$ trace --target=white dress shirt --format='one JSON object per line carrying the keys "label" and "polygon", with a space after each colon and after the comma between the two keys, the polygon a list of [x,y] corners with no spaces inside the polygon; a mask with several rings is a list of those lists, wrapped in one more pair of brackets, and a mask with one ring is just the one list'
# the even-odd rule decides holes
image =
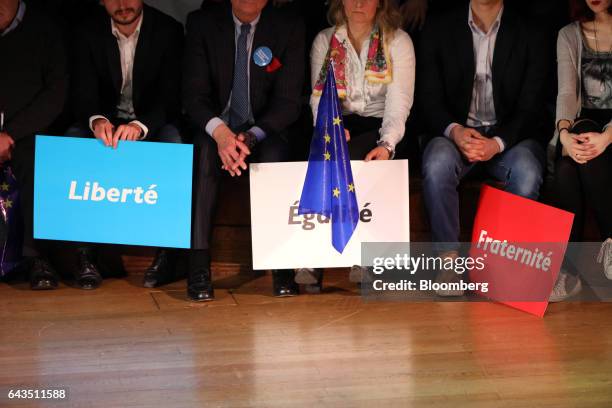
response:
{"label": "white dress shirt", "polygon": [[[500,26],[504,8],[502,7],[496,19],[486,34],[474,21],[474,17],[471,6],[469,8],[468,24],[472,33],[474,55],[476,71],[475,73],[470,108],[466,124],[473,128],[495,126],[497,122],[493,96],[493,89],[492,66],[496,41]],[[460,124],[452,123],[445,129],[445,136],[450,137],[452,129]],[[504,150],[505,146],[501,138],[494,137],[500,148],[500,152]]]}
{"label": "white dress shirt", "polygon": [[[415,79],[415,57],[413,44],[409,35],[402,30],[398,29],[388,45],[389,58],[391,62],[392,82],[388,84],[370,83],[365,76],[365,69],[370,42],[369,36],[363,43],[359,55],[349,40],[346,26],[340,26],[337,31],[332,27],[321,31],[314,40],[311,52],[311,76],[313,88],[317,80],[329,48],[331,37],[335,31],[338,40],[343,43],[347,51],[346,69],[345,74],[347,83],[346,98],[342,100],[343,114],[355,114],[365,117],[375,117],[384,119],[380,131],[380,140],[387,142],[394,148],[402,140],[405,130],[405,124],[413,104]],[[316,124],[316,119],[320,97],[313,94],[310,101]]]}
{"label": "white dress shirt", "polygon": [[[122,119],[129,120],[140,127],[143,132],[143,139],[147,136],[148,128],[141,122],[136,119],[133,103],[133,70],[136,50],[144,16],[141,13],[140,20],[132,36],[127,37],[120,32],[111,18],[111,24],[112,34],[116,37],[119,49],[122,78],[122,82],[120,99],[117,108],[117,117]],[[108,119],[101,115],[94,115],[89,120],[91,130],[93,131],[93,122],[97,119]]]}

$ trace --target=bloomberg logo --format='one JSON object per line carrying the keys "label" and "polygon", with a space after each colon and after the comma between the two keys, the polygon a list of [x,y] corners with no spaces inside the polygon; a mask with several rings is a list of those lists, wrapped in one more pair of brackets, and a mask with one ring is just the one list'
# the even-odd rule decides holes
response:
{"label": "bloomberg logo", "polygon": [[129,201],[138,204],[142,204],[153,205],[157,204],[158,198],[158,194],[155,190],[158,185],[152,184],[146,191],[143,187],[127,188],[120,189],[115,187],[107,188],[102,187],[98,182],[85,182],[84,186],[79,188],[77,181],[72,180],[70,184],[68,199],[75,201],[90,201],[97,202],[106,201],[114,203],[125,203]]}

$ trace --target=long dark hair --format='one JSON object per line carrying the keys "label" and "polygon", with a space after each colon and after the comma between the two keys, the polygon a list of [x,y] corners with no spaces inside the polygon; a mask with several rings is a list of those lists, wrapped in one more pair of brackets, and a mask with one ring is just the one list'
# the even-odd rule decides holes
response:
{"label": "long dark hair", "polygon": [[[572,21],[578,21],[582,23],[594,20],[595,16],[593,12],[589,7],[586,0],[570,0],[570,14]],[[608,13],[612,15],[612,3],[608,8]]]}

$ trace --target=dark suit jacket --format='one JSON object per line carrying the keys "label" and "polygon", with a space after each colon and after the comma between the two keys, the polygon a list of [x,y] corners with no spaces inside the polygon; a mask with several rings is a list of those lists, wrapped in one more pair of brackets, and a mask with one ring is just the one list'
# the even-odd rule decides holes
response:
{"label": "dark suit jacket", "polygon": [[[545,94],[550,65],[550,51],[544,34],[508,7],[505,7],[495,46],[492,68],[494,104],[497,118],[498,136],[502,138],[507,148],[529,137],[543,140],[547,137],[545,129]],[[427,23],[421,40],[417,76],[417,99],[431,136],[442,135],[446,127],[453,122],[465,125],[470,107],[475,71],[475,66],[472,33],[468,24],[468,7],[462,7]]]}
{"label": "dark suit jacket", "polygon": [[[180,98],[181,66],[184,35],[182,25],[170,17],[153,8],[145,6],[143,12],[143,21],[136,50],[133,71],[133,103],[137,119],[146,125],[151,133],[176,119],[180,113]],[[122,83],[122,75],[119,51],[116,37],[112,34],[110,17],[105,13],[97,14],[77,29],[76,59],[74,63],[73,100],[75,114],[78,120],[84,123],[93,115],[100,114],[112,118],[116,113],[116,107],[119,101]]]}
{"label": "dark suit jacket", "polygon": [[61,112],[66,97],[68,80],[65,51],[59,27],[50,18],[28,3],[23,21],[12,31],[0,38],[0,111],[5,112],[5,130],[16,141],[33,138],[34,134],[45,133]]}
{"label": "dark suit jacket", "polygon": [[[265,46],[271,49],[273,54],[283,66],[273,72],[267,72],[267,68],[256,65],[250,58],[250,101],[255,123],[268,135],[280,135],[290,125],[297,120],[300,113],[301,102],[300,98],[305,74],[304,47],[304,25],[295,15],[278,10],[268,6],[263,11],[255,31],[252,50]],[[230,4],[211,5],[207,10],[199,10],[190,14],[187,21],[187,36],[184,65],[183,82],[183,105],[191,124],[201,129],[214,117],[220,117],[228,103],[233,82],[233,74],[235,59],[235,29]]]}

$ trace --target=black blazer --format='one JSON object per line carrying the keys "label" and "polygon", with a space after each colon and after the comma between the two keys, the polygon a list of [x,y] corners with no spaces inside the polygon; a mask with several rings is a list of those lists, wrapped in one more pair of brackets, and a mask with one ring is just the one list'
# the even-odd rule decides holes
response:
{"label": "black blazer", "polygon": [[[303,22],[295,15],[268,6],[263,10],[254,35],[252,50],[265,46],[271,49],[274,57],[282,64],[280,68],[272,72],[255,64],[252,57],[250,61],[250,101],[255,123],[268,135],[279,135],[299,118],[301,103],[300,98],[305,74],[304,31]],[[187,22],[187,33],[183,77],[183,106],[192,125],[202,129],[212,118],[221,116],[228,103],[233,83],[233,74],[235,59],[235,28],[230,4],[211,5],[206,11],[199,10],[189,14]]]}
{"label": "black blazer", "polygon": [[[547,76],[550,72],[550,52],[544,33],[506,7],[502,16],[500,29],[497,36],[492,66],[493,92],[499,137],[505,142],[507,148],[529,137],[543,140],[547,137],[545,127],[545,103]],[[475,71],[475,66],[472,33],[468,24],[468,5],[432,20],[424,30],[420,45],[420,53],[417,59],[417,100],[431,136],[442,135],[446,127],[453,122],[465,125],[470,108]]]}
{"label": "black blazer", "polygon": [[[143,21],[136,50],[133,69],[133,101],[136,117],[149,128],[149,132],[154,132],[165,124],[176,120],[180,112],[180,100],[181,66],[184,34],[182,25],[170,17],[155,9],[145,5],[143,12]],[[96,14],[77,29],[73,89],[74,112],[78,120],[86,123],[92,115],[100,114],[109,117],[115,116],[122,85],[122,75],[119,49],[116,38],[112,33],[110,17],[105,12]]]}
{"label": "black blazer", "polygon": [[61,112],[65,102],[68,85],[65,50],[59,27],[50,18],[29,3],[23,21],[12,31],[0,38],[0,109],[5,115],[5,130],[16,141],[32,138],[36,134],[45,134]]}

